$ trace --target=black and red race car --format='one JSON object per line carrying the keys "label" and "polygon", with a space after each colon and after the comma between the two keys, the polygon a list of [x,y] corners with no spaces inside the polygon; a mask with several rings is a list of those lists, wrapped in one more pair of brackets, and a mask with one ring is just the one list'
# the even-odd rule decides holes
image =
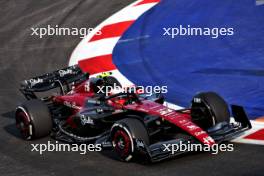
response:
{"label": "black and red race car", "polygon": [[121,160],[128,161],[137,156],[141,156],[153,162],[158,161],[181,154],[182,152],[172,153],[164,149],[164,144],[195,143],[211,145],[229,140],[252,127],[243,108],[236,105],[231,106],[232,114],[234,118],[234,122],[230,122],[231,115],[227,104],[220,96],[212,92],[206,92],[195,95],[189,109],[175,110],[171,109],[163,105],[164,101],[164,97],[160,94],[155,93],[148,95],[134,91],[128,91],[107,95],[99,91],[106,87],[117,85],[121,86],[117,79],[111,76],[105,76],[90,78],[88,73],[83,73],[77,65],[63,69],[37,77],[22,82],[20,90],[28,100],[18,106],[15,113],[16,117],[16,125],[19,128],[24,139],[29,140],[36,139],[45,136],[50,135],[58,140],[74,143],[74,142],[87,143],[93,142],[100,143],[105,148],[111,147]]}

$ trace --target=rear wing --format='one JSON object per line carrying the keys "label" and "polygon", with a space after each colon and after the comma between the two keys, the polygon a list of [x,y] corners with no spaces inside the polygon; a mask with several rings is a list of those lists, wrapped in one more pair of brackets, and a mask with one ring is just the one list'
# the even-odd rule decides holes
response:
{"label": "rear wing", "polygon": [[76,65],[69,67],[54,71],[54,72],[49,73],[39,76],[26,80],[22,81],[20,85],[20,89],[19,89],[26,98],[27,99],[34,99],[38,97],[34,94],[37,92],[44,92],[49,90],[54,89],[59,87],[60,89],[61,94],[64,95],[65,93],[70,91],[70,84],[79,84],[88,79],[89,78],[89,74],[87,73],[83,73],[81,69]]}

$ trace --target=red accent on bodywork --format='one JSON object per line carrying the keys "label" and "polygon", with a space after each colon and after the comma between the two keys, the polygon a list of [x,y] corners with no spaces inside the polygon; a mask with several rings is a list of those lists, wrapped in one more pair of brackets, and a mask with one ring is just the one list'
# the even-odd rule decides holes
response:
{"label": "red accent on bodywork", "polygon": [[215,144],[215,141],[203,130],[198,126],[191,121],[191,117],[190,114],[187,114],[181,113],[162,105],[151,101],[142,101],[141,103],[129,104],[131,105],[124,106],[126,110],[127,109],[144,112],[151,115],[157,115],[180,128],[196,138],[197,139],[204,144],[208,144],[211,145]]}
{"label": "red accent on bodywork", "polygon": [[63,104],[68,107],[71,108],[72,112],[70,117],[67,118],[67,123],[73,128],[77,128],[77,125],[74,123],[73,118],[83,107],[87,98],[91,96],[91,93],[74,93],[74,94],[59,96],[54,97],[53,101],[56,103],[61,104]]}
{"label": "red accent on bodywork", "polygon": [[90,58],[79,61],[79,63],[78,63],[80,67],[83,72],[89,72],[90,74],[94,74],[104,72],[110,71],[116,69],[116,66],[113,64],[112,59],[112,55],[111,54],[107,55],[106,55]]}
{"label": "red accent on bodywork", "polygon": [[[72,105],[73,107],[72,109],[76,109],[77,110],[79,108],[83,107],[84,103],[88,96],[87,95],[82,93],[82,94],[75,93],[77,94],[69,95],[57,96],[53,99],[55,103],[63,104],[67,106],[67,103],[70,103],[71,107]],[[74,108],[75,105],[76,108]]]}
{"label": "red accent on bodywork", "polygon": [[110,38],[114,37],[118,37],[122,36],[122,35],[129,27],[130,26],[131,26],[134,21],[133,19],[132,21],[128,21],[120,22],[112,24],[107,25],[101,28],[101,35],[95,35],[91,38],[89,42],[90,42],[102,39]]}
{"label": "red accent on bodywork", "polygon": [[[72,92],[70,92],[70,95],[73,95],[77,93],[81,94],[85,94],[85,96],[90,97],[94,96],[94,92],[91,86],[90,86],[91,85],[86,83],[90,80],[87,80],[83,82],[74,88]],[[85,86],[89,86],[90,87],[87,87]]]}
{"label": "red accent on bodywork", "polygon": [[71,116],[66,120],[69,125],[73,128],[77,128],[78,127],[76,123],[74,121],[74,117],[73,119],[74,116],[75,115]]}

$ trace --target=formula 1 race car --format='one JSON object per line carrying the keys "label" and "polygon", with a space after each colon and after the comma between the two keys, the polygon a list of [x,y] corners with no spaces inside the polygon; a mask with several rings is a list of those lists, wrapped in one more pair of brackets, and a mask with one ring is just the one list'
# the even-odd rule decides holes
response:
{"label": "formula 1 race car", "polygon": [[[231,115],[227,104],[220,96],[213,92],[206,92],[195,95],[191,102],[190,108],[178,110],[171,109],[164,105],[164,98],[160,93],[155,93],[148,95],[134,91],[127,91],[106,95],[102,90],[106,90],[105,87],[121,86],[117,79],[108,74],[90,78],[88,73],[83,73],[77,65],[63,69],[59,70],[40,76],[22,82],[20,90],[26,98],[28,100],[17,107],[15,114],[16,118],[16,125],[21,132],[24,139],[29,140],[35,139],[49,135],[49,134],[57,140],[69,142],[87,143],[94,142],[102,145],[104,149],[111,148],[120,159],[124,161],[128,161],[139,156],[145,156],[144,158],[153,162],[173,157],[183,153],[181,152],[172,153],[164,149],[164,144],[195,143],[211,145],[229,140],[252,127],[243,108],[236,105],[231,106],[233,122],[230,122]],[[41,94],[49,93],[48,94],[39,98]]]}

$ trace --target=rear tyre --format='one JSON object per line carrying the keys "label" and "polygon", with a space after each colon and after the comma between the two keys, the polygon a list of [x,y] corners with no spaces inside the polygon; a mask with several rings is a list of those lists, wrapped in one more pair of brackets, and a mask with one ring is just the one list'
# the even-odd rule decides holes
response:
{"label": "rear tyre", "polygon": [[52,126],[52,121],[50,113],[48,108],[47,105],[40,100],[36,99],[35,99],[27,101],[18,107],[17,106],[16,115],[16,125],[18,129],[19,129],[21,134],[24,139],[29,140],[38,138],[46,136],[51,132]]}
{"label": "rear tyre", "polygon": [[192,101],[191,110],[191,115],[193,120],[199,125],[203,128],[206,129],[210,128],[214,126],[218,123],[225,122],[229,123],[230,119],[230,112],[227,104],[224,99],[217,94],[213,92],[203,92],[205,93],[200,93],[195,96]]}
{"label": "rear tyre", "polygon": [[127,118],[117,122],[112,126],[110,135],[112,144],[115,152],[117,156],[121,161],[125,161],[127,162],[131,160],[134,157],[135,153],[135,145],[136,147],[135,141],[137,140],[141,140],[145,145],[149,145],[149,138],[147,130],[143,123],[139,120],[137,119]]}

